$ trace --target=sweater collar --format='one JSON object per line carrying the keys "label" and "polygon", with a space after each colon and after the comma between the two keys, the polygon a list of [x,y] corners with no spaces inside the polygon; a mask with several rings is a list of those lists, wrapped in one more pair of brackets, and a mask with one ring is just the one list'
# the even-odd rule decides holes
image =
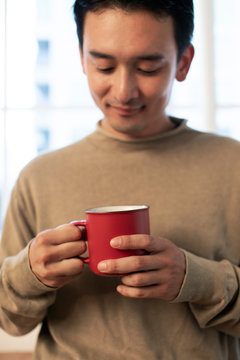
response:
{"label": "sweater collar", "polygon": [[171,121],[175,124],[176,124],[175,128],[166,132],[160,133],[153,136],[146,137],[142,138],[125,138],[112,133],[108,131],[107,131],[101,127],[101,119],[97,124],[97,133],[102,135],[110,139],[116,140],[123,143],[133,143],[131,144],[137,143],[141,144],[142,143],[146,143],[151,142],[158,141],[165,138],[171,137],[181,132],[185,129],[187,128],[187,122],[185,119],[181,119],[173,117],[170,117]]}
{"label": "sweater collar", "polygon": [[133,139],[128,139],[118,136],[107,131],[103,129],[100,125],[100,121],[98,122],[96,131],[95,131],[83,140],[87,142],[96,150],[102,150],[106,152],[123,153],[128,154],[132,152],[145,150],[150,151],[156,147],[161,148],[166,150],[167,147],[174,148],[180,143],[182,143],[182,136],[191,129],[186,125],[186,120],[183,119],[171,118],[177,124],[175,128],[167,132],[157,134],[157,135],[149,137]]}

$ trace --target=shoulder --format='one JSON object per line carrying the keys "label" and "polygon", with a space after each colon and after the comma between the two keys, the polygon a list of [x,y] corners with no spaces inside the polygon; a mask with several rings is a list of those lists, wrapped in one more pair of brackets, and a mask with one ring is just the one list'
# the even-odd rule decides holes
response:
{"label": "shoulder", "polygon": [[211,133],[198,131],[187,127],[182,131],[181,144],[181,149],[176,156],[178,156],[182,162],[184,162],[192,169],[200,169],[210,176],[218,176],[226,180],[230,181],[231,178],[238,178],[240,182],[240,142],[232,138]]}
{"label": "shoulder", "polygon": [[34,171],[40,168],[43,169],[48,169],[60,167],[64,164],[64,166],[75,161],[79,161],[80,156],[86,155],[90,151],[91,145],[88,140],[89,136],[77,142],[62,148],[45,153],[41,154],[35,158],[31,161],[24,167],[23,172],[28,171]]}
{"label": "shoulder", "polygon": [[240,153],[240,142],[232,138],[212,133],[198,131],[193,129],[187,128],[186,131],[187,135],[191,141],[191,145],[201,152],[206,153],[206,151],[210,155],[212,152],[215,156],[217,155],[222,156],[230,156],[239,157]]}
{"label": "shoulder", "polygon": [[81,162],[87,162],[92,151],[91,141],[88,141],[88,137],[87,137],[77,142],[62,148],[42,154],[38,156],[29,162],[22,170],[19,175],[18,179],[18,183],[42,183],[46,184],[46,179],[55,179],[59,181],[63,180],[69,172],[73,169],[78,170],[81,166]]}

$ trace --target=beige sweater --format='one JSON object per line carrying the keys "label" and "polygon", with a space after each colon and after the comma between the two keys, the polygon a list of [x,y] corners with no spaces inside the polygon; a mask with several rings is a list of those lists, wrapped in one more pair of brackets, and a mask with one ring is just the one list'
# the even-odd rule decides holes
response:
{"label": "beige sweater", "polygon": [[[240,359],[239,341],[240,331],[240,270],[238,266],[240,262],[240,144],[233,140],[192,130],[183,122],[178,128],[158,136],[142,140],[125,140],[116,138],[99,129],[82,141],[60,150],[40,156],[29,164],[21,173],[13,191],[3,230],[0,253],[0,326],[12,335],[20,335],[28,332],[41,322],[43,323],[34,359],[82,360],[204,360],[233,360]],[[151,235],[167,237],[185,251],[187,260],[187,271],[181,292],[172,304],[156,299],[132,299],[121,296],[115,289],[120,280],[116,277],[103,277],[92,274],[86,264],[82,275],[76,280],[57,291],[46,287],[37,280],[29,268],[28,257],[28,243],[39,231],[78,219],[84,218],[84,209],[96,206],[144,203],[150,205]]]}

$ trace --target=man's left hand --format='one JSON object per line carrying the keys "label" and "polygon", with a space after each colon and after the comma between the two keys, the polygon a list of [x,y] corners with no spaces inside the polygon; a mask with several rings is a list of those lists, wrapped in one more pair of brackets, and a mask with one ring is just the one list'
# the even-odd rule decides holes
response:
{"label": "man's left hand", "polygon": [[122,284],[117,287],[117,291],[124,296],[136,298],[158,298],[167,301],[171,301],[175,299],[179,293],[183,282],[186,270],[186,264],[184,252],[168,239],[162,238],[157,238],[147,235],[130,235],[117,237],[111,240],[111,247],[121,250],[130,250],[143,249],[147,251],[148,255],[133,256],[117,259],[106,260],[99,263],[98,268],[101,272],[115,274],[127,274],[122,277]]}

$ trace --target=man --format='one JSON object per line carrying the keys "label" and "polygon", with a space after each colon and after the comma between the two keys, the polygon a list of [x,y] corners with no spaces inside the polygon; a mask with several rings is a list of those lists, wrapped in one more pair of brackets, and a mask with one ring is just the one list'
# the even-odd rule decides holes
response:
{"label": "man", "polygon": [[[18,335],[26,333],[42,322],[42,326],[36,348],[35,359],[162,359],[166,360],[207,359],[239,359],[240,311],[239,282],[240,246],[239,242],[240,146],[236,141],[188,129],[185,121],[167,116],[166,109],[174,80],[182,81],[186,78],[194,53],[191,41],[193,26],[193,6],[191,0],[161,1],[113,1],[76,0],[74,9],[78,32],[82,65],[88,79],[92,96],[104,115],[95,132],[83,140],[66,148],[42,156],[30,163],[21,173],[13,191],[3,230],[1,246],[0,321],[2,327],[11,334]],[[121,236],[112,240],[110,245],[119,249],[146,249],[149,255],[130,257],[118,260],[109,260],[99,263],[99,270],[106,273],[127,273],[122,277],[101,277],[92,273],[78,256],[86,252],[86,246],[80,229],[69,223],[73,220],[84,217],[84,209],[91,207],[144,203],[150,205],[151,236],[141,235]]]}

